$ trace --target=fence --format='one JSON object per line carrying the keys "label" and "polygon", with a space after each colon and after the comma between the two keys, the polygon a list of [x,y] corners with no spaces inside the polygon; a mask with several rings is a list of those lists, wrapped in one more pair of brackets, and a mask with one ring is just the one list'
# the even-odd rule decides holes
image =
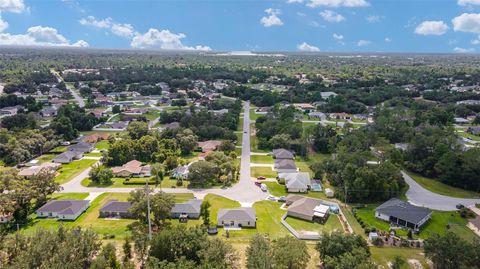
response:
{"label": "fence", "polygon": [[282,216],[281,221],[282,225],[283,225],[297,238],[303,240],[318,240],[321,238],[319,234],[302,234],[296,231],[293,227],[288,224],[285,220],[287,216],[287,213],[286,213]]}

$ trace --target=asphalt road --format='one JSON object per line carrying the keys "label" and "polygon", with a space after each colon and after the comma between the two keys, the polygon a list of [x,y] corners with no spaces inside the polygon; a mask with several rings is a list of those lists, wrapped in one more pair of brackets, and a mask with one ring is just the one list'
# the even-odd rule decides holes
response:
{"label": "asphalt road", "polygon": [[469,206],[477,204],[480,204],[480,199],[472,199],[456,198],[438,194],[430,191],[424,188],[409,176],[409,175],[402,171],[402,174],[405,181],[409,186],[409,190],[407,191],[406,195],[410,203],[420,206],[426,207],[431,209],[445,211],[450,211],[457,210],[455,205],[461,204],[468,207]]}
{"label": "asphalt road", "polygon": [[[198,198],[202,199],[206,194],[216,194],[240,202],[242,206],[251,206],[254,202],[263,200],[267,198],[268,193],[263,192],[255,185],[250,176],[250,131],[249,104],[247,101],[244,105],[246,113],[244,113],[242,151],[240,169],[240,179],[233,187],[225,189],[198,189],[176,188],[162,188],[161,190],[168,193],[192,193]],[[66,193],[73,192],[101,193],[106,192],[116,192],[127,193],[138,188],[112,188],[108,187],[104,188],[94,187],[85,187],[81,185],[81,181],[88,176],[88,172],[92,169],[88,168],[70,181],[62,185],[62,192]],[[158,188],[154,191],[161,191]]]}
{"label": "asphalt road", "polygon": [[[67,86],[68,91],[69,90],[76,101],[78,103],[79,107],[85,107],[85,102],[81,96],[72,88]],[[58,82],[60,82],[64,81],[62,77],[58,72],[53,69],[50,69],[51,73],[56,77]]]}

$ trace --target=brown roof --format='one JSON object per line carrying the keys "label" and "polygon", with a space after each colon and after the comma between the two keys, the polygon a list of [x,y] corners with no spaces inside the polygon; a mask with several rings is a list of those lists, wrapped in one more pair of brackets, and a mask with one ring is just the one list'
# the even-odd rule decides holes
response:
{"label": "brown roof", "polygon": [[95,133],[84,137],[83,141],[91,143],[94,143],[103,140],[107,140],[109,138],[109,134],[107,133]]}
{"label": "brown roof", "polygon": [[198,146],[203,149],[201,150],[203,151],[211,151],[216,149],[222,142],[223,141],[215,140],[207,140],[209,141],[198,142]]}
{"label": "brown roof", "polygon": [[22,171],[19,171],[18,175],[23,176],[34,176],[38,174],[43,171],[51,172],[54,171],[59,168],[61,164],[57,163],[48,162],[41,164],[41,165],[29,167],[21,170]]}
{"label": "brown roof", "polygon": [[136,160],[133,160],[121,166],[117,167],[112,167],[112,172],[115,174],[119,173],[123,171],[127,171],[131,173],[136,174],[140,173],[142,170],[142,163]]}
{"label": "brown roof", "polygon": [[[305,215],[309,215],[313,216],[315,207],[321,204],[321,200],[306,197],[298,196],[301,198],[295,197],[296,200],[288,207],[288,211],[290,212],[294,212]],[[288,201],[288,196],[287,199]]]}

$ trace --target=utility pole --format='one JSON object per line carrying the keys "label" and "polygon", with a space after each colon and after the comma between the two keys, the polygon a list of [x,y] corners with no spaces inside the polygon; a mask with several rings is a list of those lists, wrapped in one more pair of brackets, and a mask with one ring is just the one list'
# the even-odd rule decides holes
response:
{"label": "utility pole", "polygon": [[151,225],[150,210],[151,212],[150,205],[150,200],[148,184],[148,179],[146,179],[146,187],[147,205],[147,210],[148,226],[148,230],[149,234],[148,235],[149,240],[151,241],[152,237],[152,229]]}
{"label": "utility pole", "polygon": [[347,191],[347,186],[348,185],[344,184],[344,193],[345,191],[344,196],[344,201],[346,207],[347,205],[347,193],[348,189]]}

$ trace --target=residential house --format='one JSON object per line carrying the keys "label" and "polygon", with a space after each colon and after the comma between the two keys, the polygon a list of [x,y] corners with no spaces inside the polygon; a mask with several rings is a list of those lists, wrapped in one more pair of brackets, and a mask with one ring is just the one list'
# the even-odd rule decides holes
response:
{"label": "residential house", "polygon": [[132,204],[129,202],[123,202],[115,200],[109,200],[104,205],[99,211],[99,213],[100,217],[107,218],[132,218],[132,216],[129,210],[131,208]]}
{"label": "residential house", "polygon": [[399,149],[400,151],[404,151],[408,150],[409,144],[407,143],[395,143],[394,145],[395,149]]}
{"label": "residential house", "polygon": [[217,225],[226,228],[233,228],[252,227],[256,227],[256,212],[255,208],[251,207],[240,207],[242,208],[226,209],[222,209],[218,210],[217,217]]}
{"label": "residential house", "polygon": [[293,173],[297,172],[297,168],[295,163],[294,160],[290,159],[275,159],[274,165],[274,169],[279,173]]}
{"label": "residential house", "polygon": [[204,153],[216,150],[219,145],[221,145],[222,141],[216,140],[207,140],[209,141],[198,142],[198,147],[201,148],[202,152],[204,152]]}
{"label": "residential house", "polygon": [[12,116],[17,114],[20,109],[23,109],[23,106],[17,105],[19,106],[15,106],[5,107],[0,109],[0,117],[7,116]]}
{"label": "residential house", "polygon": [[188,177],[189,169],[188,165],[182,165],[184,166],[179,166],[172,170],[170,177],[172,178],[179,179],[187,179]]}
{"label": "residential house", "polygon": [[11,213],[0,213],[0,223],[6,223],[10,222],[13,218],[13,214]]}
{"label": "residential house", "polygon": [[352,116],[351,115],[344,112],[340,112],[342,113],[330,113],[329,116],[331,119],[344,120],[351,120]]}
{"label": "residential house", "polygon": [[480,135],[480,126],[472,126],[467,128],[467,132],[473,135]]}
{"label": "residential house", "polygon": [[287,190],[287,192],[303,192],[303,193],[307,192],[310,188],[312,183],[311,184],[310,176],[308,172],[296,172],[294,173],[279,173],[278,178],[285,181],[285,186]]}
{"label": "residential house", "polygon": [[295,108],[300,110],[304,112],[310,112],[315,110],[315,107],[312,105],[308,103],[297,103],[293,104]]}
{"label": "residential house", "polygon": [[329,98],[337,96],[337,95],[339,95],[334,92],[328,91],[330,92],[321,92],[320,95],[321,93],[321,98],[324,100],[328,100]]}
{"label": "residential house", "polygon": [[281,148],[279,149],[274,149],[271,154],[275,159],[294,159],[294,155],[291,151]]}
{"label": "residential house", "polygon": [[459,117],[455,117],[454,120],[456,124],[468,124],[469,122],[467,119]]}
{"label": "residential house", "polygon": [[375,217],[382,220],[389,222],[395,225],[416,230],[417,230],[423,225],[430,219],[432,213],[429,209],[422,207],[416,206],[404,201],[400,200],[396,198],[392,198],[375,209]]}
{"label": "residential house", "polygon": [[112,167],[112,171],[115,176],[120,177],[147,177],[151,176],[151,167],[148,165],[143,166],[142,163],[136,160],[133,160],[121,166],[117,167]]}
{"label": "residential house", "polygon": [[60,166],[60,164],[58,163],[47,162],[40,165],[37,165],[26,168],[19,171],[18,174],[19,176],[30,177],[35,176],[43,172],[50,173],[55,173],[55,172]]}
{"label": "residential house", "polygon": [[80,142],[76,144],[74,144],[68,147],[68,151],[74,151],[84,153],[91,152],[94,148],[95,147],[91,144],[87,142]]}
{"label": "residential house", "polygon": [[58,108],[53,106],[51,107],[46,107],[40,110],[39,114],[43,117],[52,117],[56,116],[58,112]]}
{"label": "residential house", "polygon": [[88,200],[77,200],[71,199],[73,200],[51,200],[41,207],[36,210],[37,217],[41,217],[54,218],[62,220],[74,220],[78,218],[90,205]]}
{"label": "residential house", "polygon": [[324,222],[328,218],[329,212],[329,206],[322,203],[322,200],[296,195],[288,195],[286,199],[287,211],[287,216],[293,217],[309,221],[315,221]]}
{"label": "residential house", "polygon": [[64,164],[72,162],[73,160],[77,160],[82,158],[83,157],[83,153],[79,151],[66,151],[56,156],[52,161],[52,162],[57,163],[64,163]]}
{"label": "residential house", "polygon": [[196,219],[200,218],[200,210],[203,200],[195,199],[193,199],[183,203],[177,203],[172,207],[171,212],[171,218],[176,219],[178,219],[183,222],[187,221],[189,219]]}
{"label": "residential house", "polygon": [[318,119],[322,120],[326,118],[326,114],[322,113],[323,112],[313,111],[315,112],[310,112],[308,115],[309,118],[312,119]]}
{"label": "residential house", "polygon": [[209,110],[209,112],[211,112],[216,115],[222,115],[227,113],[230,111],[227,109],[221,109],[219,110]]}
{"label": "residential house", "polygon": [[85,142],[91,143],[95,143],[103,140],[107,140],[108,139],[110,135],[107,133],[93,133],[95,134],[88,135],[82,138],[84,139],[81,139]]}

